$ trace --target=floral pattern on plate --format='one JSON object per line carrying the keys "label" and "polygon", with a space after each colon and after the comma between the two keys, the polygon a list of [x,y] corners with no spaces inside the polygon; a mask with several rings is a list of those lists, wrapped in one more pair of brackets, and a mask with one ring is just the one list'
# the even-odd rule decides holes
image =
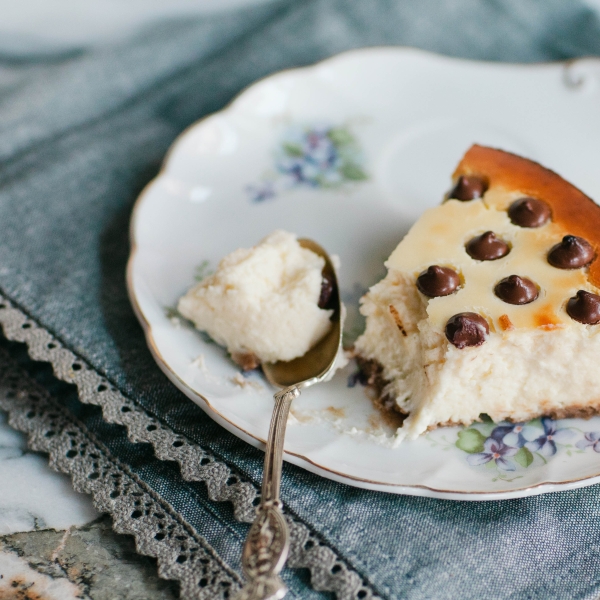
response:
{"label": "floral pattern on plate", "polygon": [[445,437],[437,438],[429,434],[427,437],[432,444],[449,447],[453,445],[467,454],[466,463],[472,467],[484,467],[491,470],[494,476],[492,481],[499,479],[511,481],[520,477],[519,472],[530,467],[541,466],[559,454],[570,456],[583,453],[589,447],[600,454],[600,432],[585,432],[576,427],[567,425],[567,421],[556,421],[548,417],[543,417],[526,423],[516,423],[502,422],[497,424],[490,421],[473,424],[467,428],[459,429],[454,444]]}
{"label": "floral pattern on plate", "polygon": [[297,125],[288,128],[283,135],[275,151],[274,162],[275,172],[265,176],[260,183],[249,185],[245,188],[253,202],[260,202],[273,198],[281,191],[296,187],[306,187],[323,189],[336,188],[351,182],[358,182],[369,179],[364,167],[364,158],[360,145],[348,126],[316,125],[302,127]]}

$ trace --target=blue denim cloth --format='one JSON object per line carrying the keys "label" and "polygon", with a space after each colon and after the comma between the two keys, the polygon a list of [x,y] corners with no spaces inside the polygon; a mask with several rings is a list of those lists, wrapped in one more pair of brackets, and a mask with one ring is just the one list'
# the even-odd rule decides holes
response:
{"label": "blue denim cloth", "polygon": [[[431,0],[411,1],[287,0],[249,9],[198,19],[166,22],[107,46],[32,56],[0,55],[0,290],[157,418],[209,449],[248,478],[258,483],[262,468],[262,454],[223,430],[168,382],[153,361],[127,298],[124,280],[130,211],[138,192],[156,173],[164,154],[176,135],[193,121],[221,107],[248,83],[279,69],[308,64],[349,48],[385,44],[410,45],[459,57],[516,62],[545,61],[600,54],[600,23],[596,14],[577,0]],[[384,598],[444,599],[469,598],[594,598],[600,594],[600,487],[503,502],[465,503],[374,493],[334,483],[287,464],[284,470],[282,496],[288,508],[315,531]],[[66,402],[122,460],[187,518],[234,568],[239,569],[239,554],[247,526],[234,521],[230,506],[209,501],[203,486],[184,482],[173,465],[155,460],[148,446],[129,444],[121,428],[103,424],[96,409],[78,404],[68,390],[61,390]],[[285,572],[294,596],[301,598],[324,597],[310,589],[305,573]]]}

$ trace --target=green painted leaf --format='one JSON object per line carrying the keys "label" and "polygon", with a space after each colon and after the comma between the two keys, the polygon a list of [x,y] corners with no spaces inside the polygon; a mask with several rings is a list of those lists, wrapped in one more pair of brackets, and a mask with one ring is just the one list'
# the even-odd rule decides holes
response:
{"label": "green painted leaf", "polygon": [[341,185],[341,182],[331,182],[326,179],[322,174],[320,174],[315,177],[316,184],[317,182],[318,187],[325,189],[333,189]]}
{"label": "green painted leaf", "polygon": [[455,444],[458,448],[468,453],[478,453],[483,451],[485,438],[479,431],[473,428],[465,429],[458,432],[458,438]]}
{"label": "green painted leaf", "polygon": [[213,274],[213,271],[209,268],[210,264],[208,260],[204,260],[196,267],[195,271],[194,280],[200,282],[208,276]]}
{"label": "green painted leaf", "polygon": [[287,142],[283,142],[283,148],[284,152],[289,156],[294,157],[299,157],[303,156],[302,148],[300,145]]}
{"label": "green painted leaf", "polygon": [[526,469],[533,461],[533,455],[527,448],[523,447],[518,450],[519,451],[515,454],[514,458],[517,463]]}
{"label": "green painted leaf", "polygon": [[166,317],[166,318],[170,319],[175,318],[180,318],[181,316],[176,307],[172,307],[166,306],[162,308],[164,308],[164,313]]}
{"label": "green painted leaf", "polygon": [[341,173],[344,178],[348,180],[357,181],[362,181],[368,179],[367,175],[361,167],[356,164],[351,162],[347,162],[341,166]]}
{"label": "green painted leaf", "polygon": [[496,426],[493,422],[489,423],[478,423],[474,424],[474,428],[475,428],[485,437],[489,437]]}
{"label": "green painted leaf", "polygon": [[355,140],[352,134],[347,130],[343,128],[333,128],[328,131],[327,135],[333,144],[337,147],[354,144]]}

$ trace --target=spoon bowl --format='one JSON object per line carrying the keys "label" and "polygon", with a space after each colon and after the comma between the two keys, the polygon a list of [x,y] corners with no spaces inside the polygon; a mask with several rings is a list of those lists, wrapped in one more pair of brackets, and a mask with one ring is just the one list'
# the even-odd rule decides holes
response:
{"label": "spoon bowl", "polygon": [[328,305],[332,307],[333,313],[330,319],[332,326],[326,335],[304,355],[290,361],[281,361],[263,364],[262,369],[269,382],[274,386],[284,388],[291,386],[304,388],[324,380],[329,374],[334,365],[336,356],[341,346],[341,333],[342,328],[341,317],[341,302],[335,269],[330,258],[324,249],[317,243],[309,239],[302,238],[297,241],[302,247],[310,250],[324,259],[323,277],[332,282],[333,288]]}

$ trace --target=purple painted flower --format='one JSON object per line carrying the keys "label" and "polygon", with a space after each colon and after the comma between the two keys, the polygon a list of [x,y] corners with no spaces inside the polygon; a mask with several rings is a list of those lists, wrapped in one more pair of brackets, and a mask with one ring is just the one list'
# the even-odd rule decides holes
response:
{"label": "purple painted flower", "polygon": [[512,471],[516,470],[516,465],[511,461],[506,459],[513,456],[518,452],[517,448],[511,447],[506,445],[502,442],[490,437],[484,441],[484,451],[480,453],[475,453],[468,456],[467,461],[471,466],[475,466],[484,464],[494,460],[498,468],[504,471]]}
{"label": "purple painted flower", "polygon": [[330,128],[313,128],[308,130],[291,129],[282,144],[281,152],[276,165],[279,171],[289,177],[293,185],[301,184],[316,187],[324,185],[335,185],[341,183],[343,179],[340,170],[342,160],[338,150],[330,135]]}
{"label": "purple painted flower", "polygon": [[247,185],[246,190],[250,197],[253,202],[260,202],[272,198],[276,195],[274,187],[272,182],[267,181],[256,185]]}
{"label": "purple painted flower", "polygon": [[353,135],[345,126],[336,127],[321,125],[316,125],[307,128],[295,125],[289,128],[284,134],[278,146],[275,150],[274,165],[278,175],[271,176],[271,180],[260,184],[247,186],[246,190],[253,202],[260,202],[274,196],[282,190],[298,187],[327,188],[336,188],[348,182],[356,182],[368,179],[368,175],[362,166],[364,161],[360,147]]}
{"label": "purple painted flower", "polygon": [[368,382],[367,378],[363,371],[357,369],[354,373],[350,374],[347,379],[347,387],[352,388],[359,384],[363,386],[366,386]]}
{"label": "purple painted flower", "polygon": [[565,428],[557,429],[555,421],[547,417],[541,419],[544,430],[544,434],[526,443],[525,447],[534,452],[538,451],[545,456],[553,456],[557,451],[556,442],[561,443],[565,443],[571,439],[575,432]]}
{"label": "purple painted flower", "polygon": [[503,424],[496,426],[489,436],[494,439],[501,442],[508,446],[519,448],[523,447],[527,441],[523,435],[525,424],[521,422],[519,423],[515,423]]}
{"label": "purple painted flower", "polygon": [[600,432],[586,432],[583,439],[579,441],[575,444],[577,448],[583,450],[592,445],[594,452],[600,453]]}

